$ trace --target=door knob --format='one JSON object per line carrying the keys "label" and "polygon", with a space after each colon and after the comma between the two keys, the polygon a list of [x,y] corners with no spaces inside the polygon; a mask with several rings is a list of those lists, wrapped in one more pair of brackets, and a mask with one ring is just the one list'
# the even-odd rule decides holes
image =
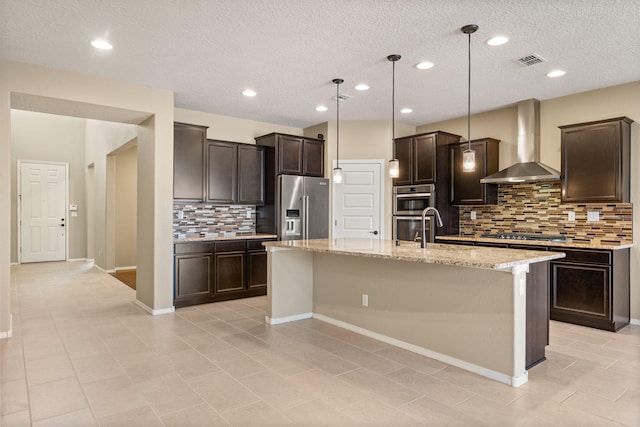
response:
{"label": "door knob", "polygon": [[378,231],[376,230],[372,231],[369,232],[374,235],[378,235]]}

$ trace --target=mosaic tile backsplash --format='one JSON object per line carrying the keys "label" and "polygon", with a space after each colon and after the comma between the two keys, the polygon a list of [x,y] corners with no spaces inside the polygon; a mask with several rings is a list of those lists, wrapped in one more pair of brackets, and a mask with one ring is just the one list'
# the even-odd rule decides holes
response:
{"label": "mosaic tile backsplash", "polygon": [[175,203],[173,209],[173,238],[220,237],[251,234],[255,234],[256,206],[244,205],[237,205],[223,206],[201,203],[193,203],[181,204]]}
{"label": "mosaic tile backsplash", "polygon": [[[460,234],[468,236],[513,232],[528,233],[537,233],[551,235],[564,235],[575,240],[586,241],[597,239],[604,242],[619,243],[632,242],[632,224],[633,206],[629,203],[608,203],[562,204],[561,199],[561,182],[551,182],[523,183],[499,186],[498,205],[480,206],[465,206],[460,208]],[[599,212],[599,221],[587,222],[587,212]],[[575,212],[575,221],[568,221],[568,212]],[[476,211],[476,220],[471,220],[471,211]]]}

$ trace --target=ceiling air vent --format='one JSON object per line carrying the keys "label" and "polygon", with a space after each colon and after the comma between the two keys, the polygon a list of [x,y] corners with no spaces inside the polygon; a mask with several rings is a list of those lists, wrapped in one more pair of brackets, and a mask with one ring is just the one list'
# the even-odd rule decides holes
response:
{"label": "ceiling air vent", "polygon": [[546,60],[537,54],[534,53],[517,59],[515,61],[520,64],[524,66],[531,66],[539,63],[546,62]]}

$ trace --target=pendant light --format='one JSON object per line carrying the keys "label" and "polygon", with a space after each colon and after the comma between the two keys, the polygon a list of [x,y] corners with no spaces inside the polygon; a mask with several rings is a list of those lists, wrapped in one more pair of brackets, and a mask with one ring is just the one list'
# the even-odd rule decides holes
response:
{"label": "pendant light", "polygon": [[463,151],[463,172],[471,172],[475,171],[475,151],[471,149],[470,140],[471,142],[470,133],[470,104],[471,82],[471,35],[477,31],[479,27],[475,24],[471,24],[461,27],[461,32],[468,35],[468,110],[467,119],[468,123],[467,142],[467,149]]}
{"label": "pendant light", "polygon": [[339,165],[339,102],[340,104],[339,87],[345,80],[337,78],[331,81],[336,84],[336,166],[333,170],[332,176],[334,184],[338,184],[342,183],[342,170]]}
{"label": "pendant light", "polygon": [[[392,61],[392,142],[392,147],[395,139],[395,63],[402,58],[397,54],[393,54],[388,56],[387,57],[388,61]],[[389,161],[389,178],[399,178],[399,161],[395,158]]]}

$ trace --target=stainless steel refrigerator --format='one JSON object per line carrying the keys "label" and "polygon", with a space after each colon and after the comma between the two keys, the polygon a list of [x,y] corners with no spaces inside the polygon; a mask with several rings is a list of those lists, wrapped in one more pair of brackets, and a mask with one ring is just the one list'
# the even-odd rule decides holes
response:
{"label": "stainless steel refrigerator", "polygon": [[288,175],[279,175],[277,186],[277,232],[279,240],[291,240],[328,238],[329,220],[329,180],[324,178]]}

